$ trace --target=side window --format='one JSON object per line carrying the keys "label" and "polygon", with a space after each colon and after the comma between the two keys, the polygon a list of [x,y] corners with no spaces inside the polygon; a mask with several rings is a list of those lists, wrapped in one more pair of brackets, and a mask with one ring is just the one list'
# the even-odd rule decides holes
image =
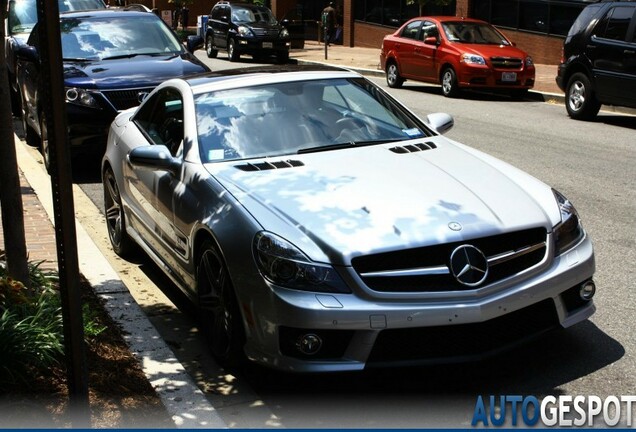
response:
{"label": "side window", "polygon": [[212,19],[216,20],[220,20],[222,13],[223,8],[219,6],[218,7],[214,7],[211,14],[212,15]]}
{"label": "side window", "polygon": [[408,39],[412,39],[416,40],[418,36],[422,23],[421,21],[414,21],[406,26],[403,30],[401,36]]}
{"label": "side window", "polygon": [[167,88],[155,94],[151,99],[147,100],[136,114],[133,120],[146,136],[150,140],[151,144],[160,145],[165,145],[170,151],[173,156],[178,156],[182,150],[182,144],[184,136],[183,117],[183,102],[180,93],[174,89]]}
{"label": "side window", "polygon": [[596,29],[596,36],[602,38],[621,41],[625,41],[626,39],[631,19],[634,14],[634,7],[619,6],[610,9],[606,15],[599,23]]}
{"label": "side window", "polygon": [[428,37],[433,37],[438,38],[439,32],[438,34],[438,30],[436,26],[433,22],[428,21],[424,21],[423,25],[422,26],[422,32],[421,39],[422,41]]}

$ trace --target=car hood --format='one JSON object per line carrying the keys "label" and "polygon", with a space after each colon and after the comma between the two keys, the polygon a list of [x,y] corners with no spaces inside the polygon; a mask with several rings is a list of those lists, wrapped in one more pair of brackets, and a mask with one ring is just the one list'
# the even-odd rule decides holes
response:
{"label": "car hood", "polygon": [[462,51],[468,53],[481,55],[486,58],[497,57],[511,57],[524,59],[527,55],[524,51],[516,47],[507,45],[469,44],[462,44]]}
{"label": "car hood", "polygon": [[207,67],[188,54],[176,55],[172,54],[157,56],[139,56],[131,58],[85,62],[81,61],[64,61],[64,68],[65,85],[70,86],[104,89],[155,86],[167,79],[209,71]]}
{"label": "car hood", "polygon": [[[299,162],[302,166],[254,171],[244,171],[246,162],[207,164],[208,170],[231,191],[263,227],[285,237],[299,246],[308,243],[302,236],[308,236],[321,251],[313,254],[310,248],[301,247],[311,258],[320,261],[321,253],[332,262],[347,264],[351,258],[359,254],[456,241],[541,226],[548,231],[559,221],[559,214],[551,188],[532,177],[502,162],[467,147],[436,138],[437,148],[416,153],[397,154],[389,149],[395,145],[382,145],[269,159],[270,162],[288,160]],[[281,226],[276,219],[283,221],[290,229]]]}

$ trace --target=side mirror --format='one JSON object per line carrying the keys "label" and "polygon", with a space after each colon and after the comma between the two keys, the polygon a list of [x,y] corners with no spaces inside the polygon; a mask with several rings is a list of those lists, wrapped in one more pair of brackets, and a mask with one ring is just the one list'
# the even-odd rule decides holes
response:
{"label": "side mirror", "polygon": [[427,116],[427,121],[430,127],[440,134],[443,134],[450,130],[454,125],[454,120],[452,116],[448,114],[444,113],[432,113]]}
{"label": "side mirror", "polygon": [[36,48],[32,46],[21,46],[16,53],[17,58],[27,61],[32,62],[39,62],[39,56],[38,52]]}
{"label": "side mirror", "polygon": [[195,50],[202,47],[204,43],[204,38],[198,35],[189,35],[186,40],[186,48],[189,52],[194,53]]}
{"label": "side mirror", "polygon": [[428,37],[427,36],[424,40],[424,43],[427,45],[438,45],[438,41],[436,37],[432,36]]}
{"label": "side mirror", "polygon": [[135,148],[129,153],[128,158],[129,162],[135,167],[144,168],[152,170],[158,170],[167,171],[175,175],[178,174],[181,167],[181,161],[173,157],[167,147],[163,145],[148,145]]}

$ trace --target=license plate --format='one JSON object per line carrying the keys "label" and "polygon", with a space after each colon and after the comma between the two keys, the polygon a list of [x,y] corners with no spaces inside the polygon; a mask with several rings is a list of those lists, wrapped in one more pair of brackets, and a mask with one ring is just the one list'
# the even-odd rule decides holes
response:
{"label": "license plate", "polygon": [[263,42],[263,45],[262,43],[263,48],[273,48],[273,43],[271,42]]}
{"label": "license plate", "polygon": [[501,78],[502,82],[515,82],[517,79],[517,73],[515,72],[503,72]]}

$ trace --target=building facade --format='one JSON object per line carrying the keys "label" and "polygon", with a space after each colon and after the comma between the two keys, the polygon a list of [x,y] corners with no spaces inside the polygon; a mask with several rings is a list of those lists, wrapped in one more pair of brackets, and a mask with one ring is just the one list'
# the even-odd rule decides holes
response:
{"label": "building facade", "polygon": [[[504,32],[516,45],[530,53],[537,63],[550,64],[559,64],[563,41],[572,23],[585,6],[599,0],[451,0],[448,6],[423,5],[422,15],[452,15],[478,18],[490,22]],[[339,23],[342,28],[341,41],[345,46],[380,47],[384,36],[393,32],[408,19],[421,15],[417,0],[412,4],[407,4],[407,0],[334,0]],[[322,9],[328,4],[329,0],[265,0],[265,4],[270,7],[277,19],[290,18],[304,22],[307,38],[320,38],[318,26]],[[190,6],[190,25],[195,26],[198,15],[207,15],[216,1],[195,0]],[[141,0],[136,2],[161,10],[174,9],[174,4],[164,0]]]}

